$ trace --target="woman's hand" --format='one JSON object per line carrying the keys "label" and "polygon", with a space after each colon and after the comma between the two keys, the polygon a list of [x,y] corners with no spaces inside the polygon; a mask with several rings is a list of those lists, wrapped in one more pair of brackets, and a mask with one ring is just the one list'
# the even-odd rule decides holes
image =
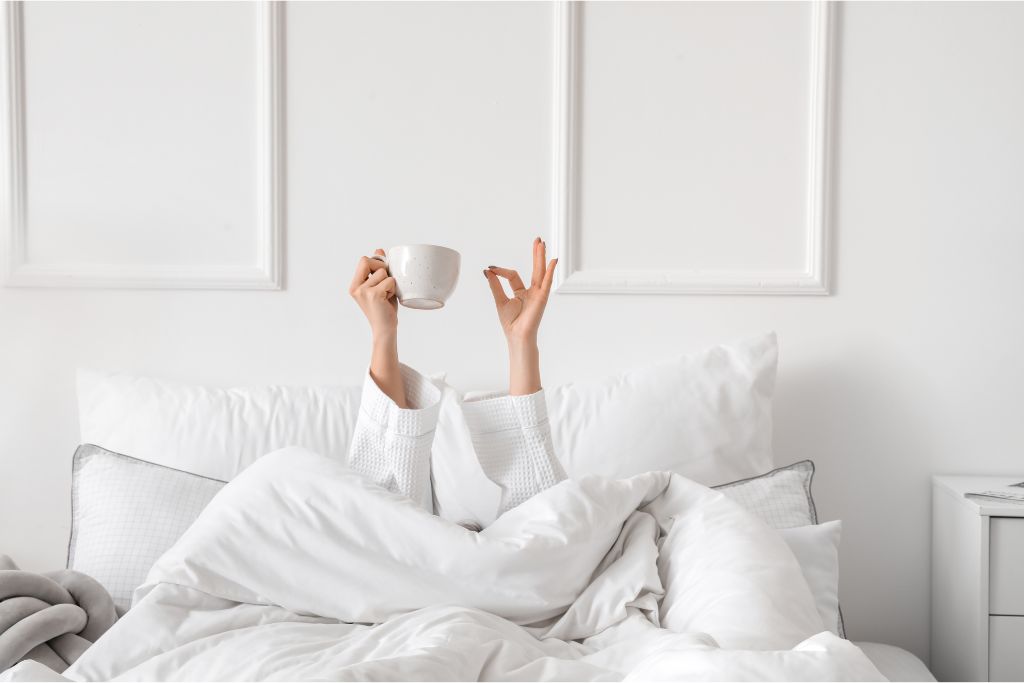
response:
{"label": "woman's hand", "polygon": [[[528,289],[516,271],[492,266],[484,271],[493,295],[500,323],[507,339],[510,357],[510,395],[525,395],[535,393],[541,389],[537,337],[540,323],[545,309],[558,259],[546,263],[546,244],[538,237],[533,242],[533,270],[530,287]],[[499,278],[507,279],[512,291],[512,297],[507,296]]]}
{"label": "woman's hand", "polygon": [[[545,265],[546,251],[546,244],[538,237],[533,242],[533,271],[530,287],[526,287],[516,270],[492,266],[484,271],[494,297],[500,323],[510,344],[528,342],[536,343],[540,323],[549,295],[557,259],[553,259]],[[507,297],[499,278],[507,279],[512,291],[512,298]]]}
{"label": "woman's hand", "polygon": [[[392,338],[397,339],[397,304],[395,279],[388,275],[386,264],[381,261],[364,256],[357,263],[356,271],[349,289],[349,293],[359,306],[370,324],[371,331],[375,340]],[[385,251],[378,249],[373,253],[383,256]]]}
{"label": "woman's hand", "polygon": [[[396,287],[395,279],[389,276],[384,262],[363,256],[359,261],[348,292],[359,306],[369,323],[373,339],[370,369],[370,375],[381,390],[401,408],[407,407],[404,385],[400,371],[397,343],[397,327],[398,321]],[[384,256],[383,249],[377,249],[374,254]]]}

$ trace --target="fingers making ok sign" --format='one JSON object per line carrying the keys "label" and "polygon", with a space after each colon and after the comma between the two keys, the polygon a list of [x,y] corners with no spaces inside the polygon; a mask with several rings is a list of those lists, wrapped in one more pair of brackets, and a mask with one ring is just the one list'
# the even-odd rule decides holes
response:
{"label": "fingers making ok sign", "polygon": [[[517,271],[503,267],[491,266],[483,271],[492,291],[499,319],[506,336],[509,340],[535,340],[552,285],[557,259],[546,261],[546,244],[538,237],[533,242],[533,269],[530,286],[526,286]],[[502,284],[502,279],[506,280],[511,290],[511,296],[507,295]]]}

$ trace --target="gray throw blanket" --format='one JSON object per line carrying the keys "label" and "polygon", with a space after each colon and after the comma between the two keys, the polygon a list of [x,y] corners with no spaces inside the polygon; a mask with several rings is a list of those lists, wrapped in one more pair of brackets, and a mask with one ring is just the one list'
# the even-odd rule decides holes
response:
{"label": "gray throw blanket", "polygon": [[0,554],[0,672],[25,659],[35,660],[60,673],[76,660],[95,640],[112,626],[117,618],[113,601],[105,588],[92,578],[72,570],[62,570],[40,574],[19,570],[9,557]]}

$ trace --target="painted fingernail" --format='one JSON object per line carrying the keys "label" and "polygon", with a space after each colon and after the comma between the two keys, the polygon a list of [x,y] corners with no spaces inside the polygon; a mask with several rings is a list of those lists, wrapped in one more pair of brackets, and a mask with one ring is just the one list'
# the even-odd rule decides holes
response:
{"label": "painted fingernail", "polygon": [[489,265],[487,268],[489,269],[487,270],[491,270],[497,267],[493,265]]}

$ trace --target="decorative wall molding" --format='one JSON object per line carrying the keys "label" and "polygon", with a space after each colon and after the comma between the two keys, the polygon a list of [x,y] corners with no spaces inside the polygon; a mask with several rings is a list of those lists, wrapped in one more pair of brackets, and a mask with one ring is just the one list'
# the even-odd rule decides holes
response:
{"label": "decorative wall molding", "polygon": [[556,2],[554,10],[554,47],[552,233],[551,241],[559,261],[555,284],[557,291],[565,293],[757,294],[770,295],[827,295],[829,291],[831,166],[832,162],[833,50],[835,23],[834,3],[818,1],[810,4],[812,14],[810,38],[808,186],[806,196],[806,228],[804,268],[800,270],[585,270],[580,268],[579,181],[580,173],[579,127],[580,121],[580,2]]}
{"label": "decorative wall molding", "polygon": [[3,189],[7,206],[6,231],[8,236],[7,285],[18,287],[197,289],[282,289],[283,283],[284,154],[284,70],[283,3],[263,0],[256,3],[258,52],[257,75],[257,107],[258,219],[255,228],[257,239],[257,260],[252,266],[224,265],[108,265],[94,264],[60,265],[33,264],[28,259],[27,245],[29,228],[26,206],[26,176],[23,19],[21,2],[7,2],[4,13],[6,44],[4,69],[4,127],[8,161]]}

